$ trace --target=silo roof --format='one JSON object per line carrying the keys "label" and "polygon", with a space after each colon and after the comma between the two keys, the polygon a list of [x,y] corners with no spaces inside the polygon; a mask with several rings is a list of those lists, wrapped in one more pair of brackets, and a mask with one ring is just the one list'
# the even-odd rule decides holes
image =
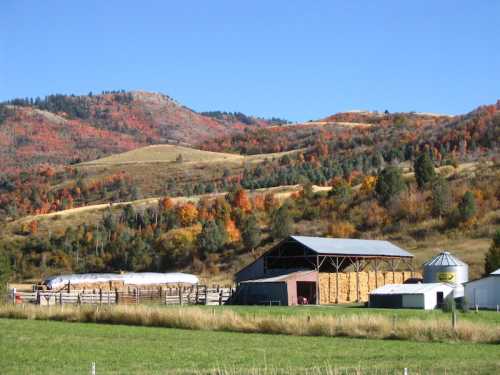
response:
{"label": "silo roof", "polygon": [[449,252],[448,251],[444,251],[434,257],[428,261],[424,263],[424,266],[467,266],[467,264],[463,262],[454,256]]}

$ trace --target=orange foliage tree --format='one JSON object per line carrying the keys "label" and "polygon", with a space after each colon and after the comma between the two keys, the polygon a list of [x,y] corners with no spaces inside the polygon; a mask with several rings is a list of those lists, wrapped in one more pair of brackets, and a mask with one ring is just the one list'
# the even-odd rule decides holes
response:
{"label": "orange foliage tree", "polygon": [[191,202],[188,202],[179,206],[178,205],[177,211],[179,218],[180,221],[183,226],[188,226],[194,223],[196,220],[198,216],[198,211],[195,205]]}

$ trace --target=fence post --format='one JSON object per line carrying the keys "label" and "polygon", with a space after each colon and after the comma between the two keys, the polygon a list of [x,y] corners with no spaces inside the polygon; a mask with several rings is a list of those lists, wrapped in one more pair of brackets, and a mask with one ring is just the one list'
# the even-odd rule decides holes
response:
{"label": "fence post", "polygon": [[205,286],[205,305],[208,305],[208,286]]}
{"label": "fence post", "polygon": [[222,305],[223,297],[223,290],[221,289],[219,293],[219,305]]}
{"label": "fence post", "polygon": [[456,309],[454,305],[453,304],[452,311],[452,328],[455,332],[456,328],[457,318]]}
{"label": "fence post", "polygon": [[115,288],[115,304],[117,305],[119,302],[119,295],[118,290],[119,289]]}

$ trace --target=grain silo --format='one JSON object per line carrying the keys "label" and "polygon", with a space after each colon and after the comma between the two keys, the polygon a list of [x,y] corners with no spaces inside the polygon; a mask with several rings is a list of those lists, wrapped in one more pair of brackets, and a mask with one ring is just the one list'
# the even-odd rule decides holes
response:
{"label": "grain silo", "polygon": [[463,284],[468,281],[468,265],[451,254],[447,251],[444,251],[423,264],[423,273],[424,283],[446,283],[455,284],[454,293],[454,297],[462,297],[464,293]]}
{"label": "grain silo", "polygon": [[444,251],[423,264],[423,271],[424,283],[431,283],[442,282],[458,284],[462,284],[468,281],[468,265],[457,258],[447,251]]}

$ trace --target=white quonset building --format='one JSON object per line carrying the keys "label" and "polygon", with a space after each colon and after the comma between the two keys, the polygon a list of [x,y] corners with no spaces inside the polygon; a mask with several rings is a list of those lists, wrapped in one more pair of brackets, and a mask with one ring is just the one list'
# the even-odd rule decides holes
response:
{"label": "white quonset building", "polygon": [[496,309],[500,304],[500,269],[498,269],[491,273],[486,277],[478,280],[471,281],[465,284],[465,297],[469,306],[474,307],[476,306],[483,309]]}
{"label": "white quonset building", "polygon": [[441,306],[448,297],[452,297],[454,288],[452,284],[438,283],[418,283],[416,284],[388,284],[376,289],[370,293],[369,302],[369,306],[375,308],[414,308],[430,310]]}

